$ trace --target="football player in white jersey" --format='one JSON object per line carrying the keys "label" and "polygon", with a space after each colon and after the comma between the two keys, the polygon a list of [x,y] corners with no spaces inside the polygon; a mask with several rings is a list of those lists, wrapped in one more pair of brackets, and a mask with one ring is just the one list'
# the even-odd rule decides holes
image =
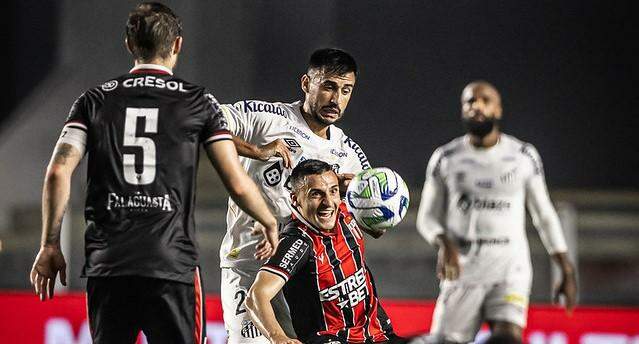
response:
{"label": "football player in white jersey", "polygon": [[[337,49],[319,49],[312,54],[307,71],[301,78],[301,88],[304,93],[304,100],[291,103],[269,102],[253,100],[240,101],[232,105],[222,105],[231,131],[243,165],[249,175],[257,184],[281,227],[286,224],[291,215],[289,177],[292,168],[305,159],[318,159],[331,164],[340,177],[342,192],[355,173],[370,167],[367,157],[358,145],[333,124],[342,117],[350,99],[356,82],[357,68],[355,61],[348,53]],[[227,232],[222,243],[220,254],[222,272],[221,291],[225,325],[229,336],[229,343],[268,343],[267,339],[254,326],[244,306],[246,294],[265,258],[270,254],[272,249],[265,241],[254,235],[256,222],[230,199],[227,217]],[[295,339],[286,302],[280,292],[272,301],[278,319],[288,336]],[[382,233],[369,233],[377,237]]]}
{"label": "football player in white jersey", "polygon": [[563,293],[567,312],[573,311],[576,301],[576,282],[574,268],[567,255],[567,249],[559,219],[548,195],[541,159],[533,146],[501,132],[499,124],[502,115],[501,98],[496,88],[483,80],[466,85],[461,95],[462,119],[468,134],[436,149],[429,162],[417,220],[417,229],[428,242],[439,247],[437,271],[441,284],[431,327],[431,338],[441,343],[465,343],[473,341],[483,321],[487,321],[491,329],[491,342],[520,343],[527,318],[527,311],[532,275],[529,247],[525,231],[525,207],[530,211],[533,221],[548,252],[561,269],[562,281],[556,288],[555,299]]}

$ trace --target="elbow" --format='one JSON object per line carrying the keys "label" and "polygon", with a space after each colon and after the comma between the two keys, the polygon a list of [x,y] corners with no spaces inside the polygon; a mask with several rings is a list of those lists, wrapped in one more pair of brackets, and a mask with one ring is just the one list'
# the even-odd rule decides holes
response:
{"label": "elbow", "polygon": [[70,175],[64,167],[60,165],[56,164],[52,164],[48,166],[45,176],[45,184],[57,183],[65,180],[70,179]]}

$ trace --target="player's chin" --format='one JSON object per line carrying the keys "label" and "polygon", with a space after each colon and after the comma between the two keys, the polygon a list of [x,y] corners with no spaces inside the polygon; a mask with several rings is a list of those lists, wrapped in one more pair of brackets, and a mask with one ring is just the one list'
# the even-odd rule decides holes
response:
{"label": "player's chin", "polygon": [[336,219],[336,213],[335,209],[331,210],[323,211],[319,211],[315,214],[315,218],[316,222],[320,228],[324,230],[328,230],[332,229],[335,223]]}
{"label": "player's chin", "polygon": [[341,114],[340,113],[332,112],[326,112],[322,111],[319,116],[320,120],[325,124],[332,124],[336,122],[341,118]]}

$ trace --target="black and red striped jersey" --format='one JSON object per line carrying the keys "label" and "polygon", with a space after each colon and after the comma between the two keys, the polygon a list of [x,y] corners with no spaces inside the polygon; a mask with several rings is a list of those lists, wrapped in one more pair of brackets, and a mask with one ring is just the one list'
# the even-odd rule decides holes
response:
{"label": "black and red striped jersey", "polygon": [[196,175],[198,167],[200,145],[231,138],[227,124],[214,97],[204,88],[173,76],[170,70],[157,65],[139,65],[128,73],[87,91],[78,98],[72,107],[65,125],[65,130],[80,129],[86,131],[86,152],[88,156],[87,191],[85,207],[86,231],[85,235],[86,259],[82,276],[111,276],[134,275],[166,279],[192,283],[194,270],[198,263],[194,218]]}
{"label": "black and red striped jersey", "polygon": [[373,279],[364,259],[365,251],[364,238],[356,222],[342,203],[336,224],[332,232],[321,231],[309,223],[295,209],[290,221],[281,234],[281,240],[276,252],[260,269],[277,275],[285,280],[284,295],[290,308],[293,325],[296,333],[302,342],[311,335],[335,335],[350,343],[386,342],[393,334],[392,326],[377,297]]}

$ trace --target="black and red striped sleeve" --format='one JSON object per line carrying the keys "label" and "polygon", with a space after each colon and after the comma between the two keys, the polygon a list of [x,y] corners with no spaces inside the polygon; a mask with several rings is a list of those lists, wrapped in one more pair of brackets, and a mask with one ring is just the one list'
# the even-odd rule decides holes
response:
{"label": "black and red striped sleeve", "polygon": [[278,275],[286,282],[296,273],[300,271],[305,264],[309,261],[312,252],[311,241],[305,238],[298,236],[285,236],[280,241],[275,254],[262,266],[260,270],[269,272]]}
{"label": "black and red striped sleeve", "polygon": [[205,122],[201,132],[200,139],[203,144],[208,144],[223,140],[230,140],[232,138],[228,123],[221,110],[220,105],[213,95],[210,93],[204,93],[205,107],[204,105],[205,113]]}

